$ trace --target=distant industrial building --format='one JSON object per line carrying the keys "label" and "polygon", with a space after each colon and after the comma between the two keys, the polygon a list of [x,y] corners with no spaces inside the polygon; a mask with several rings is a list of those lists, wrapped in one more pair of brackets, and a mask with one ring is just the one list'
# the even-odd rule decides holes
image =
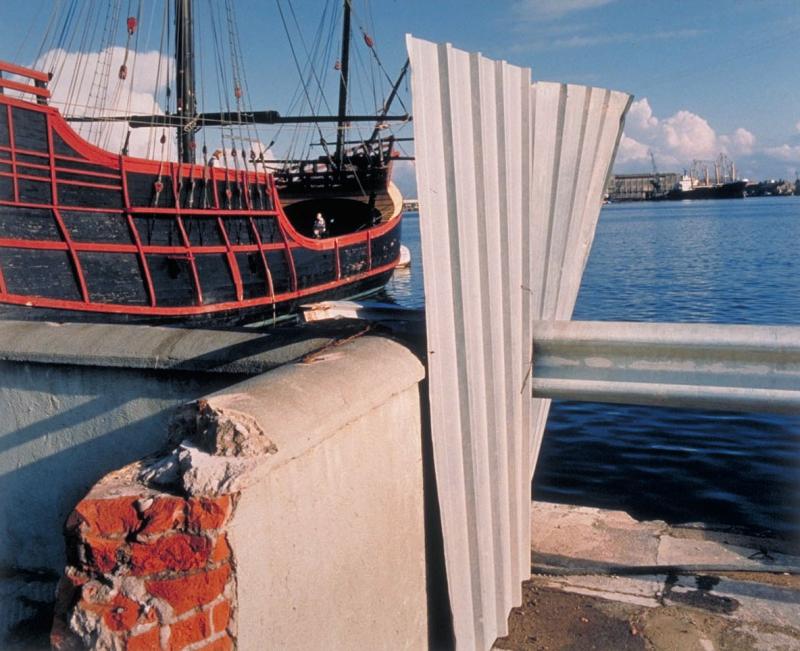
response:
{"label": "distant industrial building", "polygon": [[641,201],[651,199],[655,195],[664,193],[671,189],[678,183],[680,176],[676,173],[642,173],[638,174],[620,174],[612,176],[607,189],[608,199],[612,201]]}

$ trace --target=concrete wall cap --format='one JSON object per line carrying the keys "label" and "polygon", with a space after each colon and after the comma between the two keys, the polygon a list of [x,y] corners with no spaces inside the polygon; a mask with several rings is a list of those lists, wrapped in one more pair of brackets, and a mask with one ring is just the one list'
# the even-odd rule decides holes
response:
{"label": "concrete wall cap", "polygon": [[[270,465],[283,463],[302,453],[346,425],[381,405],[391,397],[418,383],[424,376],[424,368],[417,357],[406,347],[390,339],[367,336],[318,352],[304,360],[246,380],[194,403],[199,414],[200,407],[224,410],[229,414],[245,414],[257,425],[259,435],[271,444],[263,457]],[[183,431],[189,439],[193,437],[191,419],[186,419],[187,428]],[[212,451],[213,446],[202,444],[203,450]]]}
{"label": "concrete wall cap", "polygon": [[121,324],[36,322],[0,320],[0,360],[10,361],[104,367],[235,373],[254,375],[293,361],[330,344],[349,331],[345,327],[338,329],[282,328],[266,332],[237,329],[205,329]]}

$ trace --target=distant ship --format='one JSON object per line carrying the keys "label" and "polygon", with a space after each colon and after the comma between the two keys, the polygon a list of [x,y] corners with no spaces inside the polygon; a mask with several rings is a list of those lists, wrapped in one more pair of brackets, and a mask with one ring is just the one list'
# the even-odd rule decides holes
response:
{"label": "distant ship", "polygon": [[[719,199],[744,199],[747,180],[736,179],[736,166],[723,153],[714,161],[694,161],[688,174],[684,173],[674,187],[662,194],[653,195],[652,200],[696,200]],[[714,183],[710,180],[709,165],[713,165],[714,171]]]}
{"label": "distant ship", "polygon": [[657,199],[668,200],[691,200],[714,199],[728,199],[743,198],[745,195],[746,180],[740,180],[717,184],[709,185],[691,185],[693,179],[685,175],[676,187],[669,191],[663,197],[657,197]]}

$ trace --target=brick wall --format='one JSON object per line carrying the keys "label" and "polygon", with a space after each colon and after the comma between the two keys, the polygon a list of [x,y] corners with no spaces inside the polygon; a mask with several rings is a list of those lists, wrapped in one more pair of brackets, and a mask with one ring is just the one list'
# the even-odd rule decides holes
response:
{"label": "brick wall", "polygon": [[104,478],[76,507],[66,522],[68,565],[59,585],[51,642],[56,649],[98,648],[140,650],[162,649],[167,650],[189,649],[218,650],[232,649],[235,634],[233,618],[235,593],[230,550],[225,530],[236,500],[230,495],[207,497],[183,497],[158,491],[125,478],[135,476],[135,465]]}

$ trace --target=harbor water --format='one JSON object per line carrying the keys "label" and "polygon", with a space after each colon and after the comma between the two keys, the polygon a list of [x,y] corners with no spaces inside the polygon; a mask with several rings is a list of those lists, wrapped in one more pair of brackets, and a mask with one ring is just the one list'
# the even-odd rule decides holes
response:
{"label": "harbor water", "polygon": [[[672,523],[699,521],[737,527],[751,533],[768,532],[800,539],[800,417],[554,401],[532,487],[536,499],[626,510],[637,518],[662,519]],[[574,314],[575,320],[596,320],[800,325],[800,197],[770,197],[744,200],[611,204],[603,208]],[[387,290],[394,300],[411,308],[424,306],[418,214],[409,213],[404,224],[403,240],[412,252],[412,269],[397,271]]]}

